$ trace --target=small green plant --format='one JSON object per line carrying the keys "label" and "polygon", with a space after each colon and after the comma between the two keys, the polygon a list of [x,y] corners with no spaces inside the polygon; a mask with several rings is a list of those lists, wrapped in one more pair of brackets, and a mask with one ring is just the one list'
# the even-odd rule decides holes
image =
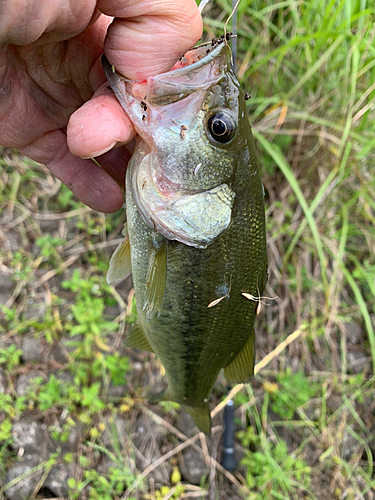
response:
{"label": "small green plant", "polygon": [[89,415],[97,413],[105,408],[105,403],[100,399],[101,383],[97,382],[81,387],[73,382],[63,381],[58,379],[52,374],[48,381],[42,385],[42,378],[36,378],[34,381],[36,387],[39,387],[35,391],[34,396],[40,410],[44,411],[54,407],[66,408],[71,412],[77,411],[81,407],[85,408]]}
{"label": "small green plant", "polygon": [[66,327],[71,337],[84,334],[83,349],[87,357],[91,354],[93,346],[95,343],[100,347],[104,347],[101,338],[108,332],[115,331],[119,327],[116,323],[105,320],[103,316],[105,305],[105,300],[102,293],[107,291],[107,288],[103,281],[94,276],[86,278],[81,277],[79,270],[75,270],[71,279],[62,283],[63,288],[69,289],[75,293],[75,303],[71,308],[74,321],[67,323]]}
{"label": "small green plant", "polygon": [[[241,462],[246,468],[246,480],[250,490],[256,490],[247,500],[265,500],[285,498],[296,498],[290,494],[294,490],[307,490],[311,480],[311,470],[301,458],[290,453],[284,440],[278,438],[276,442],[267,438],[263,433],[257,435],[251,426],[245,431],[238,432],[238,436],[242,443],[245,449],[245,455]],[[254,451],[248,449],[249,445]]]}
{"label": "small green plant", "polygon": [[17,366],[20,364],[20,360],[22,355],[22,350],[18,349],[16,345],[12,344],[6,349],[0,349],[0,365],[5,365],[5,368],[10,372]]}
{"label": "small green plant", "polygon": [[89,218],[84,220],[77,222],[77,228],[78,228],[85,231],[89,236],[93,236],[98,235],[101,233],[102,229],[102,220],[98,219],[98,217],[93,216]]}
{"label": "small green plant", "polygon": [[73,192],[66,186],[62,184],[59,190],[59,192],[57,196],[57,200],[59,208],[68,209],[77,209],[82,206],[83,206],[83,204],[77,200],[73,194]]}
{"label": "small green plant", "polygon": [[10,457],[11,457],[11,453],[9,448],[13,441],[12,432],[13,425],[10,419],[6,418],[1,422],[0,427],[0,475],[2,475]]}
{"label": "small green plant", "polygon": [[52,426],[49,427],[49,431],[52,439],[59,441],[62,443],[66,443],[68,440],[73,428],[77,425],[76,424],[72,418],[68,418],[66,422],[64,423],[62,427]]}
{"label": "small green plant", "polygon": [[125,384],[125,377],[130,368],[129,359],[126,357],[121,357],[119,353],[105,355],[98,353],[92,367],[93,374],[98,375],[102,375],[104,379],[108,373],[109,378],[113,385],[117,386]]}
{"label": "small green plant", "polygon": [[176,413],[180,408],[180,404],[177,403],[172,401],[162,401],[158,404],[162,407],[166,413],[170,413],[173,415],[177,414]]}
{"label": "small green plant", "polygon": [[86,334],[84,335],[92,334],[99,337],[104,332],[115,331],[118,327],[116,323],[108,322],[103,319],[104,305],[102,298],[88,297],[82,297],[80,301],[73,305],[71,309],[76,323],[75,325],[69,326],[70,335],[73,336],[81,334]]}
{"label": "small green plant", "polygon": [[27,401],[25,396],[19,396],[15,399],[9,394],[0,393],[0,408],[2,412],[3,412],[12,419],[21,414],[27,407]]}
{"label": "small green plant", "polygon": [[[82,276],[77,269],[70,279],[63,282],[63,287],[74,293],[74,303],[71,307],[71,315],[65,316],[55,315],[56,311],[63,304],[52,296],[52,304],[44,326],[49,333],[48,340],[55,341],[62,331],[67,331],[71,339],[66,345],[73,348],[69,354],[71,361],[67,368],[74,376],[70,381],[52,374],[47,381],[37,377],[27,395],[27,402],[28,406],[44,411],[54,408],[65,409],[84,423],[91,424],[93,416],[112,406],[105,400],[106,388],[109,384],[118,385],[124,384],[126,374],[130,367],[128,358],[113,351],[106,341],[107,334],[118,329],[117,323],[105,320],[104,311],[107,302],[113,302],[113,297],[108,293],[109,287],[103,283],[103,278],[95,275]],[[14,349],[7,353],[0,353],[0,361],[10,363],[12,367],[18,361],[17,354]],[[69,431],[69,426],[62,429],[54,429],[55,438],[65,439]]]}
{"label": "small green plant", "polygon": [[48,258],[52,257],[56,257],[58,254],[57,247],[62,245],[66,241],[62,239],[54,237],[50,234],[46,234],[36,239],[36,244],[40,249],[40,254],[44,257]]}
{"label": "small green plant", "polygon": [[[85,471],[82,480],[77,480],[73,478],[69,478],[67,483],[69,488],[69,497],[73,500],[81,498],[83,489],[87,486],[90,485],[88,500],[113,500],[118,498],[128,486],[130,486],[136,479],[128,467],[121,466],[117,467],[110,467],[107,475],[102,475],[95,470],[91,469]],[[129,500],[137,500],[133,497],[129,497]]]}
{"label": "small green plant", "polygon": [[[68,344],[75,348],[72,355],[76,362],[74,369],[75,380],[87,384],[89,372],[95,377],[108,378],[115,385],[121,385],[129,368],[128,358],[122,357],[117,353],[111,353],[105,337],[118,329],[118,324],[104,319],[105,304],[113,302],[113,298],[109,293],[109,286],[103,283],[103,279],[96,276],[81,277],[79,271],[75,270],[70,280],[63,282],[62,287],[75,292],[75,304],[71,307],[72,317],[70,321],[66,322],[65,327],[72,339]],[[82,339],[77,339],[76,336],[82,336]]]}
{"label": "small green plant", "polygon": [[13,307],[14,308],[9,308],[4,305],[0,305],[0,310],[3,314],[6,321],[10,323],[15,321],[18,317],[18,313],[17,308]]}
{"label": "small green plant", "polygon": [[41,377],[34,378],[35,389],[34,398],[35,396],[39,409],[42,411],[47,410],[53,407],[60,408],[68,407],[72,411],[76,403],[79,402],[80,398],[79,392],[73,387],[71,383],[59,380],[53,375],[51,375],[47,382],[43,383],[43,378]]}
{"label": "small green plant", "polygon": [[13,270],[12,279],[15,281],[25,281],[31,278],[34,271],[32,264],[33,258],[29,253],[22,249],[20,249],[13,254],[10,266]]}
{"label": "small green plant", "polygon": [[12,430],[13,426],[11,421],[9,418],[5,418],[0,424],[0,442],[10,440],[12,437]]}
{"label": "small green plant", "polygon": [[316,386],[300,371],[295,374],[288,368],[286,372],[277,375],[278,389],[270,393],[271,401],[271,409],[282,418],[287,419],[292,419],[295,412],[298,408],[308,402],[313,396],[317,390]]}

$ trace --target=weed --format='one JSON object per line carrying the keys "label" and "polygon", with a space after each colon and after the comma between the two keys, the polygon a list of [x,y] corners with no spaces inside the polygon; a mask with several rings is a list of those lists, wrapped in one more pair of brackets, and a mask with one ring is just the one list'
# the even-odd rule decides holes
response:
{"label": "weed", "polygon": [[74,196],[72,192],[67,186],[63,185],[61,185],[57,198],[57,204],[59,208],[75,210],[83,206],[82,203],[77,200]]}
{"label": "weed", "polygon": [[3,412],[12,419],[22,414],[27,407],[26,398],[25,396],[20,396],[13,400],[12,396],[8,394],[0,393],[0,407],[2,412]]}
{"label": "weed", "polygon": [[[62,427],[52,426],[49,427],[50,435],[53,440],[58,441],[65,444],[68,440],[72,430],[77,424],[70,418],[65,422]],[[73,460],[73,454],[66,454],[65,457],[66,462],[69,463]],[[71,460],[66,457],[71,456]]]}
{"label": "weed", "polygon": [[33,269],[30,260],[30,256],[26,251],[21,250],[14,253],[11,261],[10,265],[14,270],[12,277],[14,281],[22,281],[30,279],[32,277]]}
{"label": "weed", "polygon": [[104,356],[99,354],[93,365],[93,373],[97,374],[101,373],[104,377],[106,372],[108,372],[111,383],[116,386],[123,385],[125,376],[130,368],[129,359],[126,357],[121,357],[119,353],[115,353]]}
{"label": "weed", "polygon": [[62,245],[64,243],[64,239],[54,237],[50,234],[46,234],[36,239],[36,244],[41,250],[41,255],[44,257],[49,257],[58,255],[57,247]]}
{"label": "weed", "polygon": [[[245,455],[241,462],[246,468],[246,481],[251,490],[256,490],[247,500],[262,500],[288,498],[298,498],[295,491],[307,491],[311,481],[311,468],[300,458],[290,453],[286,443],[280,438],[275,442],[268,440],[263,436],[256,436],[251,428],[238,435],[245,447],[245,451]],[[249,445],[254,446],[256,451],[246,450]]]}
{"label": "weed", "polygon": [[176,411],[180,409],[180,404],[177,403],[172,401],[161,401],[159,404],[164,410],[167,414],[168,413],[176,414]]}
{"label": "weed", "polygon": [[22,350],[18,349],[16,345],[12,344],[6,349],[0,349],[0,365],[5,365],[6,369],[10,372],[17,366],[20,364],[20,359],[22,355]]}
{"label": "weed", "polygon": [[[131,472],[128,468],[124,467],[119,468],[115,467],[109,467],[108,474],[103,475],[92,469],[85,470],[83,478],[80,482],[73,478],[69,478],[67,482],[69,489],[70,498],[75,499],[81,498],[83,489],[89,486],[89,491],[88,500],[112,500],[119,497],[126,488],[132,484],[135,479]],[[129,500],[137,500],[134,498],[129,496]]]}
{"label": "weed", "polygon": [[292,418],[296,410],[308,402],[317,392],[317,387],[300,371],[295,374],[294,375],[289,368],[285,373],[277,374],[278,388],[270,393],[271,399],[271,409],[282,418],[288,420]]}

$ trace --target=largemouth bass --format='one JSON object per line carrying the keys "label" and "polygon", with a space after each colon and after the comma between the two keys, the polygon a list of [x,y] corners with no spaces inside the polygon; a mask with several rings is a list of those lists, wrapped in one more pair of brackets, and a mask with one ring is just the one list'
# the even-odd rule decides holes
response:
{"label": "largemouth bass", "polygon": [[242,91],[229,63],[229,48],[222,39],[214,44],[191,49],[169,72],[137,82],[129,81],[117,73],[104,57],[103,66],[111,86],[123,108],[133,122],[138,134],[135,150],[127,169],[126,185],[127,232],[124,242],[114,253],[107,278],[110,282],[132,271],[138,314],[138,324],[129,331],[125,342],[127,346],[155,352],[163,364],[168,380],[168,389],[160,399],[174,401],[184,405],[201,431],[209,435],[211,426],[208,399],[217,376],[221,369],[230,383],[248,382],[253,373],[255,353],[254,340],[254,320],[267,277],[264,201],[258,163]]}

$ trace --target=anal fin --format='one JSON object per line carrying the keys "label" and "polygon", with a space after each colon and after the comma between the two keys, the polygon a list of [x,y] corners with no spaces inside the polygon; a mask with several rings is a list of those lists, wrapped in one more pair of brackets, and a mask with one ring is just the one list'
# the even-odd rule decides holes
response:
{"label": "anal fin", "polygon": [[242,349],[239,353],[224,369],[224,375],[229,382],[234,383],[248,383],[254,372],[255,350],[255,346],[254,331],[253,331]]}
{"label": "anal fin", "polygon": [[107,283],[110,284],[114,282],[115,280],[123,278],[132,273],[131,264],[131,258],[129,237],[127,231],[126,225],[125,223],[123,234],[125,236],[123,241],[119,245],[114,252],[110,260],[109,267],[107,274]]}
{"label": "anal fin", "polygon": [[163,241],[158,249],[153,247],[150,253],[146,279],[146,294],[143,309],[146,313],[146,318],[148,321],[161,312],[165,289],[167,269],[167,240],[163,239]]}
{"label": "anal fin", "polygon": [[154,352],[145,334],[143,329],[140,324],[136,324],[131,326],[129,330],[125,339],[124,344],[127,347],[135,348],[143,350],[150,352]]}

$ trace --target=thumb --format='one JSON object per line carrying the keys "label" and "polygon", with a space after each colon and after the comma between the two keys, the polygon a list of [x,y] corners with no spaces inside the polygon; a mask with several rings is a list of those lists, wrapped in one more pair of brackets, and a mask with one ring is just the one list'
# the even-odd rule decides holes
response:
{"label": "thumb", "polygon": [[123,75],[132,80],[138,80],[170,70],[178,59],[198,41],[202,33],[202,19],[197,7],[195,0],[126,0],[122,2],[115,0],[99,0],[98,7],[102,12],[115,18],[108,30],[105,46],[105,53],[110,63]]}

